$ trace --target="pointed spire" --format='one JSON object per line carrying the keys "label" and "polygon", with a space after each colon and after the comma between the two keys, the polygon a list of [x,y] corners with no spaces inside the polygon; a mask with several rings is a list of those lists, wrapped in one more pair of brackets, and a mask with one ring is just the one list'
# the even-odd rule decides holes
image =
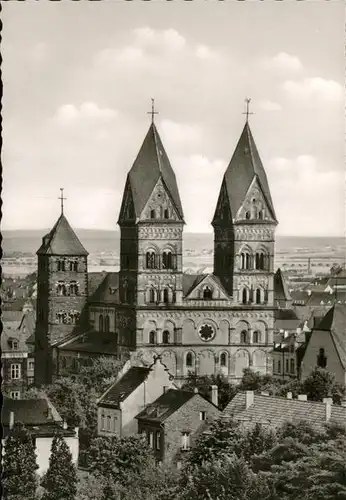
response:
{"label": "pointed spire", "polygon": [[293,300],[288,290],[287,284],[285,279],[280,268],[278,268],[274,276],[274,292],[275,300],[278,301],[282,300],[287,301]]}
{"label": "pointed spire", "polygon": [[88,253],[81,243],[80,241],[68,222],[64,214],[62,213],[51,231],[42,238],[42,244],[37,253],[37,255],[42,255],[81,256],[88,255]]}
{"label": "pointed spire", "polygon": [[254,113],[249,111],[250,104],[251,100],[251,98],[245,98],[246,110],[243,114],[246,115],[246,123],[248,123],[248,119],[249,115],[255,114]]}
{"label": "pointed spire", "polygon": [[60,199],[61,203],[61,214],[63,214],[64,204],[64,200],[68,199],[66,198],[64,198],[63,195],[64,188],[60,188],[60,193],[61,191],[60,197],[57,198]]}

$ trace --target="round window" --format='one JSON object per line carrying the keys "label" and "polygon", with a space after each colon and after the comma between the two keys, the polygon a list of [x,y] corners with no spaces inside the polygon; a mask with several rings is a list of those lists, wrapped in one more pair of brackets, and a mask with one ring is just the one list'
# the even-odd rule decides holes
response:
{"label": "round window", "polygon": [[214,329],[211,325],[205,324],[201,326],[199,330],[199,334],[200,338],[204,341],[209,341],[213,339],[215,335],[215,333]]}

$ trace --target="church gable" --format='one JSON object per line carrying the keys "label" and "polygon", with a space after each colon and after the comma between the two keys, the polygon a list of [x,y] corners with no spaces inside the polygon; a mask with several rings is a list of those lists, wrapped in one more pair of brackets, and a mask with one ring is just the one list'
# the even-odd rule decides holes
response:
{"label": "church gable", "polygon": [[214,216],[212,222],[226,223],[232,220],[232,216],[230,206],[229,200],[227,192],[227,188],[224,180],[222,184]]}
{"label": "church gable", "polygon": [[160,176],[140,216],[140,220],[157,219],[161,219],[171,221],[177,221],[181,220],[167,188],[164,182]]}
{"label": "church gable", "polygon": [[225,290],[222,285],[216,277],[211,274],[207,274],[202,280],[198,281],[185,298],[188,300],[228,300],[229,298]]}
{"label": "church gable", "polygon": [[135,220],[135,210],[132,193],[131,186],[128,178],[127,179],[124,192],[122,204],[119,217],[119,223],[133,223]]}
{"label": "church gable", "polygon": [[245,220],[253,220],[260,221],[275,222],[271,208],[270,204],[268,204],[267,200],[263,192],[261,185],[257,176],[255,176],[249,187],[244,200],[239,209],[236,215],[236,221]]}

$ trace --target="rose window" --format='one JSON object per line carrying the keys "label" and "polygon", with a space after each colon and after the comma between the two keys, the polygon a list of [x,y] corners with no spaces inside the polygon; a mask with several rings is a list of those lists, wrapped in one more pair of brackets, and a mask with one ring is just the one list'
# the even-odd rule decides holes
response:
{"label": "rose window", "polygon": [[213,339],[215,335],[215,332],[212,326],[210,325],[204,324],[206,325],[202,325],[199,330],[199,334],[200,338],[204,341],[209,341]]}

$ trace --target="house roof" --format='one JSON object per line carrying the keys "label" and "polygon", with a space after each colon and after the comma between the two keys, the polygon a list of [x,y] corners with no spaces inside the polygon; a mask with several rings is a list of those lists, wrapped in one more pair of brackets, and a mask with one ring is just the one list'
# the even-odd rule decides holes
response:
{"label": "house roof", "polygon": [[[279,427],[287,421],[294,420],[292,421],[307,420],[312,424],[322,429],[326,421],[326,412],[324,403],[312,401],[301,401],[296,399],[292,399],[260,395],[254,394],[254,403],[246,410],[246,396],[245,392],[238,392],[226,407],[223,413],[237,419],[247,418],[254,423],[264,423],[268,422],[272,427]],[[330,421],[343,425],[345,425],[346,419],[346,408],[336,405],[332,405],[331,417]]]}
{"label": "house roof", "polygon": [[146,420],[156,422],[162,422],[166,419],[192,398],[197,395],[193,392],[186,391],[180,390],[170,389],[163,394],[151,404],[150,404],[135,417],[140,420]]}
{"label": "house roof", "polygon": [[42,244],[37,253],[37,255],[56,255],[67,256],[71,255],[76,256],[86,256],[88,253],[83,246],[75,233],[69,224],[64,214],[62,213],[51,231],[42,238]]}
{"label": "house roof", "polygon": [[66,339],[66,338],[56,344],[59,350],[67,351],[86,352],[104,354],[104,355],[117,353],[118,349],[114,333],[110,332],[102,332],[90,331],[76,335],[72,335],[71,338]]}
{"label": "house roof", "polygon": [[89,302],[106,303],[110,303],[115,304],[119,302],[119,272],[109,272],[104,274],[102,280],[94,291],[92,295],[89,296]]}
{"label": "house roof", "polygon": [[[150,197],[157,182],[161,178],[171,198],[180,219],[183,220],[184,217],[179,193],[176,178],[158,132],[154,123],[151,123],[143,143],[131,169],[128,175],[126,185],[130,186],[136,217],[139,218],[144,208]],[[125,188],[124,197],[126,192]]]}
{"label": "house roof", "polygon": [[275,309],[274,312],[275,329],[279,329],[290,330],[295,329],[299,326],[300,322],[295,311],[291,309]]}
{"label": "house roof", "polygon": [[119,380],[113,383],[110,387],[103,395],[98,402],[98,406],[110,406],[114,407],[119,408],[119,404],[123,401],[138,387],[142,384],[147,377],[150,371],[150,367],[131,367]]}
{"label": "house roof", "polygon": [[255,177],[261,188],[264,197],[273,218],[276,222],[276,216],[265,171],[262,163],[248,122],[246,122],[243,130],[232,157],[228,167],[224,175],[224,179],[230,203],[232,218],[235,218],[238,211],[244,201],[249,188]]}
{"label": "house roof", "polygon": [[329,331],[331,334],[342,365],[346,370],[346,305],[336,304],[328,311],[321,321],[317,324],[316,330]]}
{"label": "house roof", "polygon": [[88,275],[88,294],[90,298],[95,292],[102,282],[107,274],[106,270],[101,272],[89,272]]}
{"label": "house roof", "polygon": [[288,290],[286,282],[284,277],[280,268],[278,268],[274,276],[274,300],[283,300],[287,301],[291,300],[291,296]]}
{"label": "house roof", "polygon": [[[16,328],[10,326],[6,323],[3,323],[3,329],[1,335],[1,351],[4,353],[27,353],[29,349],[26,342],[27,336],[22,334],[18,329],[20,325],[16,323]],[[18,348],[14,351],[10,346],[9,341],[13,339],[18,341]]]}

